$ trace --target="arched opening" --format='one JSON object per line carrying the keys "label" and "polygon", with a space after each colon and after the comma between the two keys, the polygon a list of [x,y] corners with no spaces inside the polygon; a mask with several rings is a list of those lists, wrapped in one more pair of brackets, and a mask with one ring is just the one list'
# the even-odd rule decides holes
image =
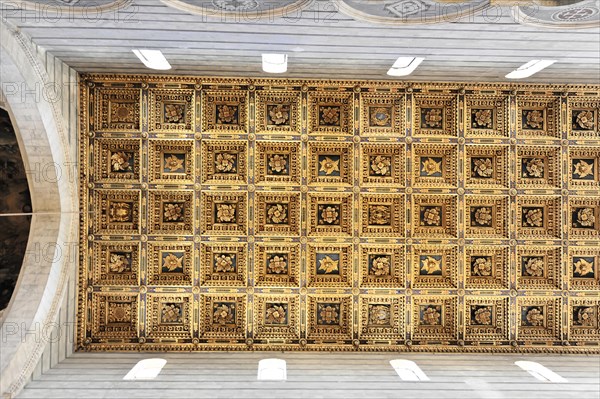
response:
{"label": "arched opening", "polygon": [[0,314],[7,307],[16,285],[25,254],[30,230],[32,206],[26,171],[13,124],[12,124],[9,113],[4,109],[0,108]]}

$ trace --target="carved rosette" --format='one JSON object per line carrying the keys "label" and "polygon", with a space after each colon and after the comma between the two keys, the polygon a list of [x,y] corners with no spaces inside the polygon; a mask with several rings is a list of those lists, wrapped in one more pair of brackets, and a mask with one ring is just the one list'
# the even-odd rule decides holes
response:
{"label": "carved rosette", "polygon": [[464,165],[465,175],[465,186],[469,188],[492,188],[496,189],[508,187],[509,182],[508,169],[508,147],[499,145],[466,145],[466,157]]}
{"label": "carved rosette", "polygon": [[439,136],[457,136],[457,97],[455,96],[415,95],[414,124],[414,135]]}
{"label": "carved rosette", "polygon": [[562,288],[561,279],[561,249],[558,247],[551,247],[537,246],[533,247],[527,246],[517,246],[517,260],[516,264],[517,278],[517,288],[522,289],[544,289],[555,290]]}
{"label": "carved rosette", "polygon": [[518,146],[517,151],[517,187],[521,188],[558,188],[561,184],[561,156],[559,147],[527,146]]}
{"label": "carved rosette", "polygon": [[412,165],[412,173],[413,183],[415,186],[427,188],[444,187],[457,187],[457,154],[458,149],[456,145],[436,144],[414,144],[413,149],[414,153]]}
{"label": "carved rosette", "polygon": [[344,295],[309,295],[307,308],[309,317],[307,324],[307,338],[312,341],[335,340],[350,341],[352,338],[352,329],[351,329],[353,317],[352,304],[352,297]]}
{"label": "carved rosette", "polygon": [[469,289],[507,289],[509,282],[509,262],[509,248],[504,246],[490,246],[468,245],[465,250],[466,254],[465,261],[465,287]]}
{"label": "carved rosette", "polygon": [[427,288],[432,287],[450,289],[458,287],[457,270],[458,251],[456,246],[424,245],[420,245],[413,248],[412,275],[412,282],[411,286],[415,288]]}
{"label": "carved rosette", "polygon": [[558,99],[550,97],[530,98],[526,98],[517,97],[517,124],[518,134],[535,138],[539,137],[552,138],[559,138],[559,111],[560,107]]}
{"label": "carved rosette", "polygon": [[545,340],[550,341],[560,339],[561,327],[561,298],[526,297],[524,298],[518,298],[518,338],[522,340],[528,340],[541,341]]}
{"label": "carved rosette", "polygon": [[340,92],[309,92],[308,99],[308,134],[341,135],[353,135],[354,119],[352,115],[353,107],[352,108],[353,96],[352,92]]}
{"label": "carved rosette", "polygon": [[456,314],[457,298],[449,296],[414,296],[412,302],[412,338],[418,340],[453,340],[457,339],[457,323]]}
{"label": "carved rosette", "polygon": [[392,94],[374,94],[362,93],[360,107],[361,117],[360,119],[362,134],[366,135],[381,136],[400,136],[404,135],[404,115],[403,108],[405,103],[403,94],[396,93]]}

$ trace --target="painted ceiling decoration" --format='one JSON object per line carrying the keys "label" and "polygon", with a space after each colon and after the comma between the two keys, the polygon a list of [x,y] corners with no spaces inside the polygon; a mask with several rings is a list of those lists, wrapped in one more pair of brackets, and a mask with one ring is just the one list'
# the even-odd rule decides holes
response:
{"label": "painted ceiling decoration", "polygon": [[490,7],[490,0],[477,0],[454,2],[449,3],[441,1],[427,0],[367,1],[369,0],[335,0],[341,11],[358,20],[362,20],[375,23],[394,24],[415,24],[449,22],[483,11]]}
{"label": "painted ceiling decoration", "polygon": [[0,311],[8,305],[15,287],[21,268],[25,254],[29,234],[31,218],[30,214],[32,210],[29,188],[25,168],[14,129],[7,111],[0,107],[0,242]]}
{"label": "painted ceiling decoration", "polygon": [[286,0],[274,2],[254,0],[214,0],[210,1],[194,0],[161,0],[164,4],[184,11],[209,17],[220,18],[224,18],[230,16],[255,20],[260,19],[272,19],[276,17],[280,17],[292,19],[296,19],[303,8],[310,7],[314,0]]}
{"label": "painted ceiling decoration", "polygon": [[233,17],[252,20],[280,18],[292,20],[297,19],[302,10],[317,11],[324,14],[340,11],[358,20],[380,24],[424,24],[454,22],[479,14],[491,22],[498,20],[502,11],[501,7],[510,8],[516,23],[565,28],[574,28],[597,27],[600,20],[600,0],[574,0],[558,1],[552,0],[522,1],[515,5],[515,1],[493,0],[402,0],[384,1],[362,0],[334,0],[325,2],[312,0],[286,0],[275,3],[252,0],[161,0],[164,4],[184,11],[209,17],[225,19]]}
{"label": "painted ceiling decoration", "polygon": [[600,127],[600,86],[567,86],[290,80],[263,80],[127,75],[83,75],[81,90],[81,162],[84,173],[81,182],[81,253],[78,311],[78,347],[84,350],[354,350],[600,353]]}
{"label": "painted ceiling decoration", "polygon": [[516,7],[513,8],[513,17],[518,21],[524,21],[525,24],[549,27],[568,28],[597,28],[600,24],[600,0],[584,0],[573,2],[561,6],[547,7],[542,6]]}
{"label": "painted ceiling decoration", "polygon": [[95,18],[97,14],[110,11],[115,11],[126,7],[132,4],[135,0],[16,0],[12,0],[6,3],[4,12],[9,15],[16,10],[22,9],[39,12],[41,16],[48,18],[54,14],[65,16],[72,14],[84,14]]}
{"label": "painted ceiling decoration", "polygon": [[[494,0],[403,0],[383,1],[361,0],[333,0],[326,2],[311,0],[288,0],[273,2],[250,0],[160,0],[166,5],[190,13],[216,18],[238,17],[253,20],[280,18],[295,20],[303,10],[319,11],[326,14],[340,11],[358,20],[382,24],[424,24],[452,22],[478,14],[484,15],[491,23],[499,18],[500,7],[510,7],[515,21],[524,24],[565,28],[597,27],[600,17],[600,0],[574,0],[558,1],[552,0],[522,1],[516,6],[514,1]],[[28,10],[37,10],[44,9],[45,13],[96,13],[124,9],[133,4],[134,0],[14,0],[7,9],[20,8]]]}
{"label": "painted ceiling decoration", "polygon": [[516,6],[514,1],[474,0],[408,0],[386,1],[352,0],[335,0],[340,10],[357,19],[375,23],[394,24],[425,24],[449,22],[457,22],[462,18],[469,18],[476,14],[482,15],[488,22],[492,23],[498,20],[503,12],[500,7],[509,7],[516,22],[527,25],[536,25],[561,28],[574,28],[597,27],[600,21],[600,1],[596,0],[538,1],[521,1]]}

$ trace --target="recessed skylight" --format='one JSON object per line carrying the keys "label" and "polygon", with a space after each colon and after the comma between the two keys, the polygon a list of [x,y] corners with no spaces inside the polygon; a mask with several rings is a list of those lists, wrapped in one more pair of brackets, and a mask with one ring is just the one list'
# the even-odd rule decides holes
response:
{"label": "recessed skylight", "polygon": [[262,68],[264,72],[271,73],[283,73],[287,71],[287,54],[270,53],[268,54],[262,54]]}
{"label": "recessed skylight", "polygon": [[424,58],[420,57],[399,57],[388,71],[387,74],[391,76],[406,76],[410,74],[420,65]]}
{"label": "recessed skylight", "polygon": [[165,359],[157,358],[153,358],[149,359],[145,359],[138,362],[128,373],[123,379],[126,380],[148,380],[155,379],[159,374],[167,362]]}
{"label": "recessed skylight", "polygon": [[551,370],[540,364],[535,362],[527,361],[516,361],[515,364],[521,368],[526,371],[537,379],[541,381],[550,382],[561,382],[563,383],[568,382],[567,380]]}
{"label": "recessed skylight", "polygon": [[555,60],[532,60],[506,75],[505,77],[509,79],[520,79],[529,77],[547,67],[555,63]]}
{"label": "recessed skylight", "polygon": [[285,381],[287,378],[286,361],[281,359],[264,359],[260,360],[258,367],[258,372],[257,379],[265,381]]}
{"label": "recessed skylight", "polygon": [[145,66],[151,69],[160,70],[167,70],[171,69],[171,66],[164,56],[160,50],[137,49],[133,49],[134,54],[140,59]]}
{"label": "recessed skylight", "polygon": [[390,360],[390,363],[400,378],[404,381],[429,381],[429,379],[425,373],[421,370],[415,362],[408,360],[400,359]]}

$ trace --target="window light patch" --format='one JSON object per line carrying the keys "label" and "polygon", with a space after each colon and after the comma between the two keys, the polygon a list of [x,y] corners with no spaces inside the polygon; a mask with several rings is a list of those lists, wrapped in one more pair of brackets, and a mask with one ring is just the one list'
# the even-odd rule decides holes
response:
{"label": "window light patch", "polygon": [[423,372],[415,362],[408,360],[400,359],[390,360],[391,367],[392,366],[400,378],[404,381],[429,381],[429,379],[425,373]]}
{"label": "window light patch", "polygon": [[140,59],[145,66],[151,69],[160,70],[167,70],[171,69],[171,66],[165,57],[160,50],[140,49],[133,49],[134,54]]}
{"label": "window light patch", "polygon": [[287,71],[287,63],[288,59],[287,54],[281,54],[271,53],[269,54],[262,54],[262,67],[264,72],[271,73],[283,73]]}
{"label": "window light patch", "polygon": [[264,381],[285,381],[287,377],[286,361],[281,359],[262,359],[259,363],[258,368],[258,372],[257,379]]}
{"label": "window light patch", "polygon": [[527,361],[516,361],[515,365],[526,371],[537,379],[541,381],[548,382],[552,382],[563,383],[568,382],[567,380],[551,370],[540,364],[535,362]]}
{"label": "window light patch", "polygon": [[532,60],[509,73],[505,77],[509,79],[520,79],[529,77],[555,63],[557,60]]}
{"label": "window light patch", "polygon": [[388,71],[387,74],[391,76],[405,76],[409,75],[420,65],[424,58],[420,57],[399,57]]}
{"label": "window light patch", "polygon": [[155,379],[159,374],[167,362],[165,359],[157,358],[150,359],[145,359],[138,362],[129,372],[123,379],[126,380],[148,380]]}

